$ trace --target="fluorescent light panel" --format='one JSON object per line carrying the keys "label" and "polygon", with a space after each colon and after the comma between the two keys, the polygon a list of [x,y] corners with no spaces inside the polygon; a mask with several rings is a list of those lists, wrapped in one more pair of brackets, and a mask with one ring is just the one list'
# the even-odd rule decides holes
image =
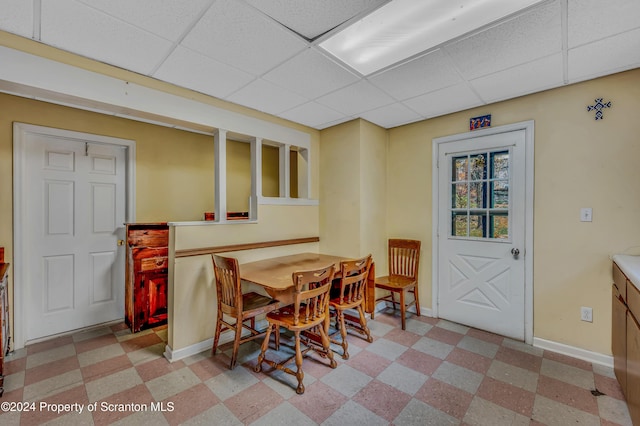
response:
{"label": "fluorescent light panel", "polygon": [[319,46],[363,74],[367,75],[482,27],[539,2],[543,0],[392,0],[384,6],[320,43]]}

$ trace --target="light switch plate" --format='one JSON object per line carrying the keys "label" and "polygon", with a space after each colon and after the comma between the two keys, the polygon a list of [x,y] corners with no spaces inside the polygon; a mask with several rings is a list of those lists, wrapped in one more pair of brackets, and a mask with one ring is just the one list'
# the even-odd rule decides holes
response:
{"label": "light switch plate", "polygon": [[592,208],[581,208],[580,215],[580,220],[583,222],[592,222]]}

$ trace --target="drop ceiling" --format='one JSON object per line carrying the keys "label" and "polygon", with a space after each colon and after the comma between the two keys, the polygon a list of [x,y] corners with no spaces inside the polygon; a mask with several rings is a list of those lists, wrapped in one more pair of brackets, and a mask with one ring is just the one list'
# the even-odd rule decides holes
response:
{"label": "drop ceiling", "polygon": [[0,0],[0,29],[64,50],[321,130],[360,117],[385,128],[389,128],[630,69],[640,67],[640,0],[557,0],[543,1],[525,10],[367,76],[362,75],[329,55],[318,46],[323,39],[357,19],[384,5],[387,0],[57,0]]}

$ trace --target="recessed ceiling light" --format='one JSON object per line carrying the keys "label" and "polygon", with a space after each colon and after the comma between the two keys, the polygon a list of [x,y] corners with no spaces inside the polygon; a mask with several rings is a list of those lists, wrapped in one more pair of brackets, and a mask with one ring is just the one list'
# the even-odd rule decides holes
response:
{"label": "recessed ceiling light", "polygon": [[367,75],[437,46],[447,41],[461,36],[542,1],[542,0],[394,0],[342,30],[318,45],[362,74]]}

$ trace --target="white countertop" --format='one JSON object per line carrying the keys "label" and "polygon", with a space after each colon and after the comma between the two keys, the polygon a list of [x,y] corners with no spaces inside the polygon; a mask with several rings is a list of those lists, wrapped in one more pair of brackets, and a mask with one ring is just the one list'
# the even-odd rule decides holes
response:
{"label": "white countertop", "polygon": [[635,286],[640,291],[640,256],[636,255],[614,255],[613,260],[627,277]]}

